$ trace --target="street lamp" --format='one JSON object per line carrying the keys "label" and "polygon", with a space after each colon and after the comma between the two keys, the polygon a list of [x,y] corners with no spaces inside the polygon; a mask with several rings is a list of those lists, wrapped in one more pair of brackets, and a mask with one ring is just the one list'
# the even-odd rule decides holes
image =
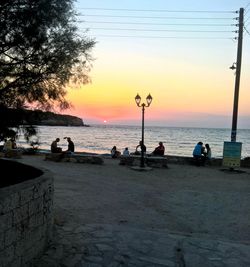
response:
{"label": "street lamp", "polygon": [[144,117],[145,107],[149,107],[153,99],[151,95],[149,94],[146,98],[147,104],[144,103],[140,104],[141,100],[141,98],[139,94],[137,94],[135,98],[135,101],[138,107],[142,107],[142,130],[141,147],[141,156],[140,167],[143,168],[145,167],[144,158],[144,151],[142,151],[142,149],[144,146]]}

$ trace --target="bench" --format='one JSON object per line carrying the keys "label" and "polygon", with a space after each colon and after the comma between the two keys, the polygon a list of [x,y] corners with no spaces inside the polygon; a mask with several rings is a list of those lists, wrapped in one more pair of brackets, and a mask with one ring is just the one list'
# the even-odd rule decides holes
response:
{"label": "bench", "polygon": [[[182,156],[178,156],[168,155],[168,163],[172,164],[176,164],[185,165],[185,164],[190,165],[196,165],[196,163],[197,163],[193,157]],[[205,162],[205,165],[216,166],[221,166],[222,164],[222,158],[213,158],[208,161]]]}
{"label": "bench", "polygon": [[[161,168],[168,168],[167,156],[156,156],[146,155],[145,158],[145,164],[150,167]],[[140,165],[141,157],[140,155],[131,155],[129,156],[121,156],[120,159],[120,165],[134,166],[138,166]]]}
{"label": "bench", "polygon": [[2,152],[5,158],[7,158],[20,159],[22,156],[22,151],[19,149],[9,149],[11,150],[7,150]]}
{"label": "bench", "polygon": [[145,161],[147,165],[147,166],[151,167],[160,168],[168,168],[168,161],[166,156],[150,156],[146,157]]}
{"label": "bench", "polygon": [[78,154],[56,153],[47,153],[45,156],[45,160],[48,160],[58,162],[70,162],[83,163],[98,164],[102,164],[104,163],[103,158],[98,155],[80,154],[76,153]]}

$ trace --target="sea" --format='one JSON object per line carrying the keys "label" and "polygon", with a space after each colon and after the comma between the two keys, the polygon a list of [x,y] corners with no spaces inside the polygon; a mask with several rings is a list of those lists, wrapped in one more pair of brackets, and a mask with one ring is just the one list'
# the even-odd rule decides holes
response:
{"label": "sea", "polygon": [[[140,126],[135,126],[113,125],[103,124],[105,125],[90,125],[90,127],[38,126],[38,140],[34,139],[34,141],[39,141],[39,148],[43,150],[49,150],[51,142],[58,137],[60,138],[60,142],[58,144],[63,150],[67,150],[67,141],[63,137],[71,137],[72,141],[75,143],[75,151],[102,154],[109,154],[112,147],[116,146],[118,150],[123,151],[126,146],[130,152],[134,152],[136,147],[141,139],[142,134],[142,130]],[[224,141],[230,141],[231,135],[231,129],[200,128],[173,127],[145,126],[144,135],[144,142],[147,148],[147,154],[153,151],[160,141],[164,143],[166,155],[185,156],[192,156],[193,149],[197,142],[201,141],[205,145],[207,142],[210,146],[212,151],[212,157],[218,158],[222,158]],[[250,129],[238,129],[237,134],[237,142],[242,142],[242,158],[250,156]],[[24,138],[20,137],[17,141],[17,145],[20,147],[27,147]]]}

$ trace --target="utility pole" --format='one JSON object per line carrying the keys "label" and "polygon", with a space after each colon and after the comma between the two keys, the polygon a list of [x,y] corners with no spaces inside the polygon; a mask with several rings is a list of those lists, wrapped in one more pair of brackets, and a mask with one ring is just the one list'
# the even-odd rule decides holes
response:
{"label": "utility pole", "polygon": [[232,121],[231,138],[231,142],[236,142],[237,128],[238,107],[239,94],[240,80],[241,69],[242,53],[243,30],[244,16],[244,8],[240,8],[239,13],[239,20],[238,27],[239,25],[238,36],[238,41],[237,56],[236,67],[235,86],[234,97],[233,116]]}

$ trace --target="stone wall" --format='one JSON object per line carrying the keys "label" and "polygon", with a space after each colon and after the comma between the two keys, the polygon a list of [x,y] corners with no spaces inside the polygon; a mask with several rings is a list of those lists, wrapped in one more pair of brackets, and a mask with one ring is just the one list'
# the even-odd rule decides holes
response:
{"label": "stone wall", "polygon": [[[44,170],[42,176],[17,184],[1,188],[0,189],[0,267],[10,266],[17,267],[22,266],[26,266],[31,262],[33,258],[42,254],[47,246],[48,242],[51,238],[53,222],[53,214],[52,210],[53,206],[53,179],[50,173]],[[0,174],[2,179],[4,175]]]}
{"label": "stone wall", "polygon": [[[194,164],[194,161],[192,157],[177,156],[169,155],[167,156],[168,160],[168,163],[179,164]],[[209,161],[209,165],[212,166],[222,166],[222,158],[213,158]],[[244,167],[249,168],[250,166],[250,157],[245,157],[247,158],[241,159],[241,167]]]}

